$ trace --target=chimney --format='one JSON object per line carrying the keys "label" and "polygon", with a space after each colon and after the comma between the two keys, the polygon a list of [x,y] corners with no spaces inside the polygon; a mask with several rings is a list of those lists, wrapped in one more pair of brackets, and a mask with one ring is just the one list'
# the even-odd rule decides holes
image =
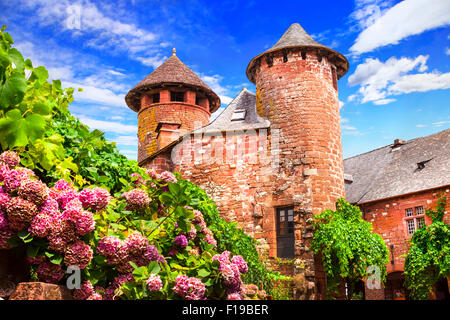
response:
{"label": "chimney", "polygon": [[179,138],[179,129],[181,125],[180,123],[177,123],[161,121],[162,122],[159,122],[155,131],[157,132],[157,150],[159,150],[163,148],[169,144]]}
{"label": "chimney", "polygon": [[395,139],[392,147],[393,149],[399,147],[405,143],[405,140],[399,139]]}

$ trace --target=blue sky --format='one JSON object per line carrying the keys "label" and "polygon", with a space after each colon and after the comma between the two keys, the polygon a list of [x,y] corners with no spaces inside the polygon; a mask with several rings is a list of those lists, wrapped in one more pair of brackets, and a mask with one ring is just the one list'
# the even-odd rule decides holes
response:
{"label": "blue sky", "polygon": [[380,0],[302,1],[190,1],[166,0],[162,1],[17,0],[0,2],[0,23],[7,25],[18,49],[36,65],[43,65],[48,68],[51,78],[62,80],[64,86],[83,87],[83,92],[77,93],[70,111],[91,127],[105,131],[107,138],[117,142],[119,149],[130,158],[135,159],[137,151],[137,115],[125,106],[124,95],[138,82],[148,75],[170,55],[173,47],[177,47],[177,56],[194,71],[221,97],[223,109],[242,88],[255,89],[245,75],[247,64],[255,56],[272,46],[292,23],[297,22],[316,40],[329,47],[346,55],[350,63],[350,70],[339,82],[339,98],[341,102],[342,141],[344,157],[356,155],[391,143],[395,138],[408,139],[428,135],[450,127],[450,0]]}

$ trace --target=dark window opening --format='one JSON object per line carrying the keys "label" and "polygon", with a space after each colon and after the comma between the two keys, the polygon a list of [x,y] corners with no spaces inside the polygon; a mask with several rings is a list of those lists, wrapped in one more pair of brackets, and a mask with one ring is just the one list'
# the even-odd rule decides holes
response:
{"label": "dark window opening", "polygon": [[331,68],[332,72],[332,76],[333,86],[335,89],[335,90],[339,89],[337,87],[337,76],[336,69],[333,67]]}
{"label": "dark window opening", "polygon": [[152,95],[152,102],[155,103],[159,103],[160,101],[160,94],[158,93],[156,93]]}
{"label": "dark window opening", "polygon": [[184,92],[171,92],[171,101],[184,102]]}
{"label": "dark window opening", "polygon": [[267,54],[265,58],[266,60],[266,62],[269,68],[270,67],[273,65],[273,58],[271,54]]}
{"label": "dark window opening", "polygon": [[306,52],[304,51],[302,51],[301,54],[303,60],[307,59],[306,58]]}
{"label": "dark window opening", "polygon": [[318,57],[318,62],[321,62],[322,61],[322,57],[323,56],[319,55],[318,55],[317,59]]}
{"label": "dark window opening", "polygon": [[293,207],[287,207],[283,208],[277,208],[276,216],[277,246],[277,256],[280,258],[284,258],[291,259],[295,257],[294,250],[295,245],[294,226],[294,211]]}
{"label": "dark window opening", "polygon": [[285,49],[282,50],[283,58],[283,62],[287,62],[288,61],[287,50]]}

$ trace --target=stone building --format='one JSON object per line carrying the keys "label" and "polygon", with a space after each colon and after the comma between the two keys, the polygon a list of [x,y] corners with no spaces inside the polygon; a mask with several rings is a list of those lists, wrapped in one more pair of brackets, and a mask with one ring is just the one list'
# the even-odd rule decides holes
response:
{"label": "stone building", "polygon": [[[153,72],[129,91],[126,97],[127,106],[138,113],[138,162],[142,167],[181,172],[184,178],[194,182],[206,191],[215,202],[222,216],[229,221],[237,221],[244,231],[258,240],[261,254],[267,258],[299,258],[306,265],[301,271],[306,280],[307,291],[301,297],[307,299],[321,299],[325,297],[326,280],[320,261],[309,249],[313,234],[311,225],[312,217],[326,209],[335,209],[335,201],[347,195],[350,202],[360,205],[377,230],[394,245],[396,256],[405,251],[405,238],[395,239],[389,235],[399,228],[383,220],[398,213],[400,200],[390,203],[393,197],[410,197],[399,187],[393,191],[388,181],[379,184],[387,191],[373,196],[367,195],[374,179],[400,154],[395,148],[386,147],[372,151],[375,162],[384,160],[376,165],[368,163],[369,153],[345,160],[346,182],[344,184],[344,163],[342,155],[339,107],[337,81],[348,71],[349,63],[343,55],[313,40],[299,24],[292,24],[273,47],[252,59],[246,69],[247,76],[256,86],[256,93],[243,89],[216,119],[210,122],[210,115],[220,107],[220,98],[174,54]],[[426,172],[437,161],[432,157],[428,164],[427,159],[413,161],[424,162]],[[428,200],[434,201],[433,191],[445,184],[440,183],[431,191],[427,191]],[[390,273],[399,271],[399,258],[395,258],[397,264],[389,267]],[[377,208],[388,204],[390,209],[378,214]],[[414,192],[420,192],[420,181],[416,180]],[[448,171],[442,178],[448,184],[450,175]],[[414,143],[407,142],[400,149],[410,148]],[[379,150],[392,151],[391,158]],[[379,291],[374,297],[384,298]],[[424,208],[432,204],[425,200]],[[365,170],[373,175],[368,176]]]}
{"label": "stone building", "polygon": [[[360,207],[366,220],[373,224],[374,231],[382,236],[390,251],[390,261],[387,267],[388,274],[385,288],[378,290],[366,290],[366,299],[397,299],[408,298],[408,293],[404,286],[404,256],[408,251],[408,242],[416,230],[422,226],[430,224],[431,220],[425,215],[425,210],[435,207],[439,195],[446,195],[447,200],[445,222],[450,225],[450,128],[432,135],[405,141],[397,139],[392,144],[344,160],[346,200]],[[440,299],[450,299],[447,280],[436,283],[435,298]]]}

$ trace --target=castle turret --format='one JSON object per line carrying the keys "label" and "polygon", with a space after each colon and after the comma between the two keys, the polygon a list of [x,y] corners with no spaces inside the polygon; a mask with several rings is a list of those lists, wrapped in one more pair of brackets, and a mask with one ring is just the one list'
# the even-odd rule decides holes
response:
{"label": "castle turret", "polygon": [[258,98],[257,107],[259,115],[267,118],[272,122],[271,129],[280,129],[280,148],[284,165],[300,160],[303,165],[302,172],[295,172],[299,177],[292,182],[294,189],[296,184],[302,184],[305,176],[310,177],[310,198],[313,213],[316,214],[328,208],[333,208],[337,198],[344,196],[343,161],[342,157],[339,106],[337,82],[348,70],[348,61],[343,55],[313,40],[299,24],[295,23],[291,25],[281,38],[273,47],[252,59],[247,68],[247,76],[256,86]]}
{"label": "castle turret", "polygon": [[204,82],[177,57],[173,48],[173,54],[160,66],[128,92],[125,99],[128,106],[138,113],[138,162],[140,163],[156,152],[163,148],[176,139],[183,133],[192,131],[195,126],[202,126],[208,124],[211,113],[217,110],[220,106],[220,99]]}
{"label": "castle turret", "polygon": [[343,55],[313,40],[298,23],[291,25],[278,42],[271,48],[252,59],[247,68],[247,76],[256,85],[257,113],[271,121],[271,135],[279,134],[279,145],[272,148],[279,154],[279,166],[273,177],[271,206],[275,208],[273,215],[267,215],[267,221],[273,226],[267,237],[271,255],[276,252],[277,257],[297,257],[304,261],[308,284],[308,299],[323,298],[326,290],[325,274],[319,256],[315,256],[309,249],[313,235],[311,223],[312,217],[326,209],[335,209],[335,200],[345,196],[338,93],[337,82],[348,70],[348,61]]}

